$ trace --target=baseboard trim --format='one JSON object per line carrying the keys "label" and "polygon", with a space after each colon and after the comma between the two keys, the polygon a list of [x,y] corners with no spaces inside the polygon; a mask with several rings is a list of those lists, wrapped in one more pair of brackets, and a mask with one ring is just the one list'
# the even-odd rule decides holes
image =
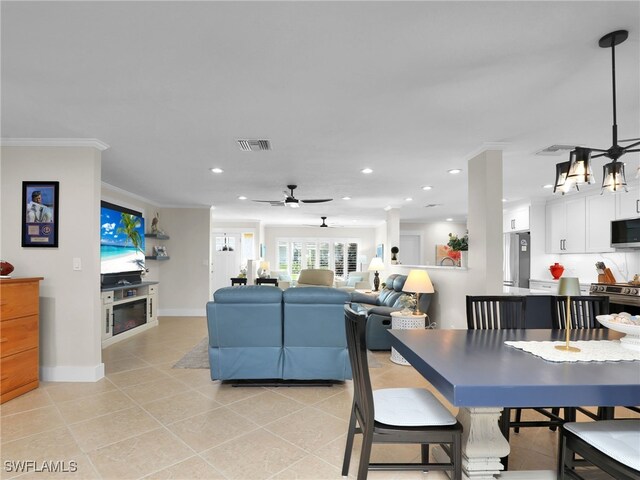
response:
{"label": "baseboard trim", "polygon": [[103,362],[93,367],[84,367],[62,366],[49,367],[45,366],[40,367],[40,381],[63,382],[96,382],[105,377],[105,366]]}
{"label": "baseboard trim", "polygon": [[202,309],[158,309],[158,316],[162,317],[163,316],[173,316],[202,317],[206,316],[206,311],[203,307]]}

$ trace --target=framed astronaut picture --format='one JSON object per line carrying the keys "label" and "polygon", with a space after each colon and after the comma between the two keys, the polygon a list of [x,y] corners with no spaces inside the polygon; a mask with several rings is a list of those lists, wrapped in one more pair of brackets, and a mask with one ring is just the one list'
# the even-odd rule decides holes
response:
{"label": "framed astronaut picture", "polygon": [[58,247],[59,213],[59,181],[23,181],[22,186],[22,247]]}

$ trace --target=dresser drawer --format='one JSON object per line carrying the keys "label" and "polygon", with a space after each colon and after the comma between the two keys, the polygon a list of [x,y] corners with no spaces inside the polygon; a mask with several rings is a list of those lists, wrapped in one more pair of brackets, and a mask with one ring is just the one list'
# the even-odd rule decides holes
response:
{"label": "dresser drawer", "polygon": [[7,320],[0,322],[0,356],[3,358],[25,350],[38,347],[38,315]]}
{"label": "dresser drawer", "polygon": [[32,315],[37,315],[39,311],[39,285],[38,281],[25,283],[0,283],[0,309],[1,311],[0,320],[3,321],[13,318]]}
{"label": "dresser drawer", "polygon": [[1,379],[0,384],[0,393],[4,396],[5,393],[32,382],[38,382],[38,377],[39,355],[37,347],[33,349],[18,353],[1,359],[0,364]]}

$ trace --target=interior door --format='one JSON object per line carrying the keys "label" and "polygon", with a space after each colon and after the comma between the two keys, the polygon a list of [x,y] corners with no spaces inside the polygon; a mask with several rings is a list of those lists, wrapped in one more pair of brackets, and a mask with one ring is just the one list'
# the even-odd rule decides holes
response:
{"label": "interior door", "polygon": [[422,265],[421,246],[421,236],[416,234],[401,234],[399,246],[398,261],[403,264],[408,265]]}
{"label": "interior door", "polygon": [[240,272],[241,264],[241,254],[240,235],[224,235],[226,236],[217,235],[214,242],[213,263],[212,291],[215,292],[217,289],[231,285],[230,278],[237,277]]}

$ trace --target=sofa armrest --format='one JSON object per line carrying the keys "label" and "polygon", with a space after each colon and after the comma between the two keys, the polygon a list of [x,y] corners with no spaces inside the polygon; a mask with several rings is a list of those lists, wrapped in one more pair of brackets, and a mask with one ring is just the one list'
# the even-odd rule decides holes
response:
{"label": "sofa armrest", "polygon": [[358,303],[376,305],[377,303],[377,297],[373,295],[368,295],[360,292],[354,291],[352,294],[351,302]]}
{"label": "sofa armrest", "polygon": [[398,311],[400,310],[399,308],[383,306],[374,306],[367,311],[369,315],[373,314],[381,316],[385,316],[390,317],[392,312]]}
{"label": "sofa armrest", "polygon": [[367,281],[360,281],[355,284],[355,289],[360,290],[370,290],[371,288],[371,284]]}

